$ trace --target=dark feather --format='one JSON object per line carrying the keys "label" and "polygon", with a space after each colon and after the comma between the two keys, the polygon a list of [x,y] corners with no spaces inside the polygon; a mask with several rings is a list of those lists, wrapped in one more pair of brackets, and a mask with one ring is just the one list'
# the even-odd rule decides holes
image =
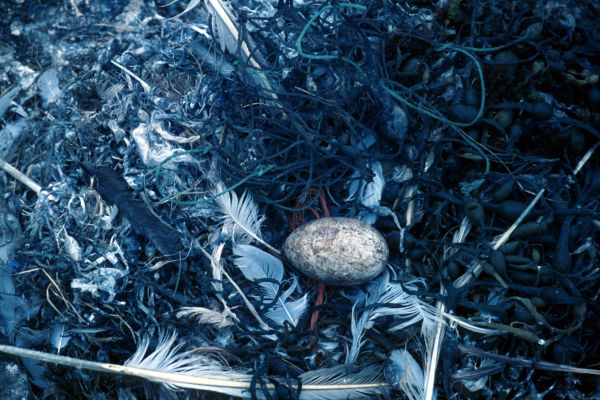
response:
{"label": "dark feather", "polygon": [[160,219],[151,212],[143,202],[135,198],[124,179],[119,176],[108,166],[103,166],[96,168],[91,168],[86,166],[87,170],[97,178],[97,190],[105,201],[113,205],[117,206],[122,216],[128,219],[135,232],[145,237],[155,245],[162,254],[174,254],[180,249],[180,242],[177,232],[163,223]]}

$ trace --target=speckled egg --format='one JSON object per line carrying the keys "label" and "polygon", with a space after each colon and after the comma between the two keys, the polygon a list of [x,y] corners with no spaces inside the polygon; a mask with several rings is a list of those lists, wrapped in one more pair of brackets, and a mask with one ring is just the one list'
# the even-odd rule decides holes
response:
{"label": "speckled egg", "polygon": [[312,278],[332,285],[349,286],[363,283],[371,280],[381,273],[388,259],[389,249],[383,236],[375,229],[369,225],[357,219],[338,217],[318,219],[301,226],[291,233],[284,243],[283,249],[285,255],[295,268],[304,274]]}

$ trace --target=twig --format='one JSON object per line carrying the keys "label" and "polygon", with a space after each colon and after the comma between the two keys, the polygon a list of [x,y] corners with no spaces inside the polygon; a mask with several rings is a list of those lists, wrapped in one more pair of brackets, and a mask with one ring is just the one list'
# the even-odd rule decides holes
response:
{"label": "twig", "polygon": [[39,195],[42,189],[40,185],[27,176],[2,159],[0,159],[0,168],[17,180],[35,192]]}

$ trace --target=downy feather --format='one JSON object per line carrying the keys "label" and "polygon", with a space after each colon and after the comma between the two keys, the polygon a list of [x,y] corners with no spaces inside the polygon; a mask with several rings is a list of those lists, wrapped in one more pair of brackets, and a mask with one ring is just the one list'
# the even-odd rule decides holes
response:
{"label": "downy feather", "polygon": [[262,289],[263,298],[265,302],[271,302],[277,299],[277,303],[265,314],[280,326],[286,321],[295,326],[308,307],[307,295],[295,301],[286,301],[295,289],[297,284],[296,278],[293,279],[292,285],[277,298],[282,283],[284,274],[284,270],[282,262],[277,258],[253,246],[240,244],[233,247],[233,252],[236,257],[235,262],[236,265],[247,279],[252,281],[263,280],[269,280],[260,282],[259,285]]}

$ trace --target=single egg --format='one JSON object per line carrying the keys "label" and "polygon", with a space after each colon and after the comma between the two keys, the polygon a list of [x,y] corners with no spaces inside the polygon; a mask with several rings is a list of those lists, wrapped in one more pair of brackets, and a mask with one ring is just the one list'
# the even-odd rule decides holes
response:
{"label": "single egg", "polygon": [[301,226],[291,233],[285,242],[283,248],[285,256],[297,270],[313,279],[333,285],[348,286],[359,284],[370,281],[382,272],[388,260],[389,250],[386,241],[378,231],[369,225],[357,219],[338,217],[327,217],[318,219]]}

